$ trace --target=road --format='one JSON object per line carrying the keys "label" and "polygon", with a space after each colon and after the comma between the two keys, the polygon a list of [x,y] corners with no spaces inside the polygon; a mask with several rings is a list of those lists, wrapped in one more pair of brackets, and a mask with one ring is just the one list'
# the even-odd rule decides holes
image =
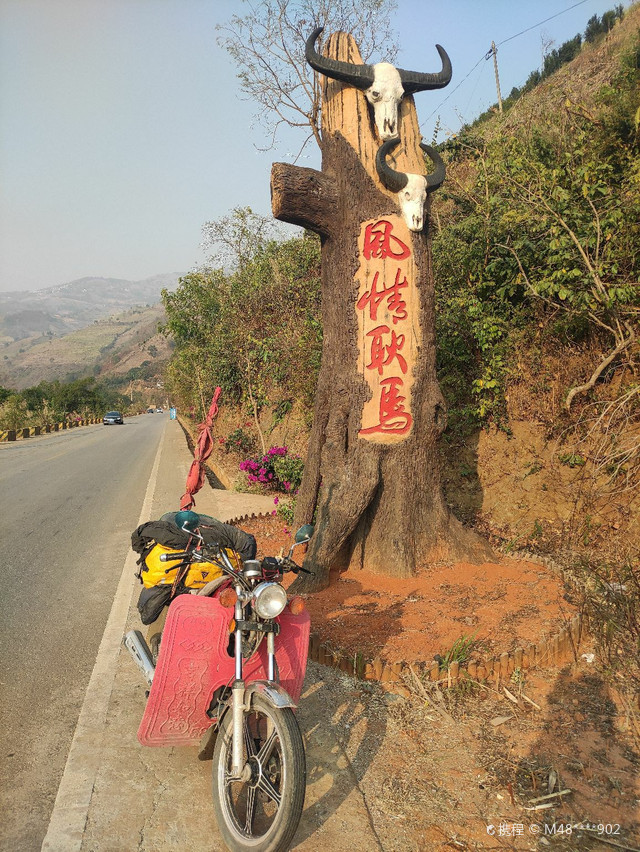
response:
{"label": "road", "polygon": [[20,852],[41,848],[77,719],[129,546],[130,534],[137,524],[152,464],[168,417],[155,414],[128,419],[123,426],[93,426],[0,446],[0,540],[2,544],[3,589],[0,598],[0,729],[2,733],[0,807],[2,824],[0,849]]}

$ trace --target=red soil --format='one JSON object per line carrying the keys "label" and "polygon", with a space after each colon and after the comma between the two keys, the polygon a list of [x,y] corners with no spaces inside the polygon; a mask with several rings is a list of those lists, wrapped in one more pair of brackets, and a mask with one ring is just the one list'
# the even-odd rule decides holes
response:
{"label": "red soil", "polygon": [[[473,639],[475,651],[482,655],[507,652],[554,633],[577,612],[566,598],[562,580],[548,569],[534,564],[505,558],[499,562],[474,565],[463,563],[422,567],[411,579],[397,579],[361,570],[349,570],[331,577],[330,586],[321,592],[305,596],[314,631],[336,648],[362,653],[369,659],[379,656],[389,661],[431,661],[436,653],[444,656],[459,638]],[[259,555],[274,555],[290,546],[291,535],[280,518],[267,516],[243,522],[242,527],[256,536]]]}

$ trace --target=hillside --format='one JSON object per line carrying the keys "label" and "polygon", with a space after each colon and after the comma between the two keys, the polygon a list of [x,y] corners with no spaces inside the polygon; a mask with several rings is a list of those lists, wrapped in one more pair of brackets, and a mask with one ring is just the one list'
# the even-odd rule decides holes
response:
{"label": "hillside", "polygon": [[36,291],[0,293],[0,343],[9,343],[27,338],[49,335],[60,336],[84,327],[98,319],[122,312],[133,307],[157,304],[160,300],[162,288],[175,289],[179,276],[175,274],[162,274],[139,281],[106,278],[88,277],[61,285]]}
{"label": "hillside", "polygon": [[158,333],[158,324],[164,320],[164,311],[161,304],[146,308],[138,308],[103,319],[95,320],[89,325],[60,337],[45,335],[35,336],[4,344],[0,361],[0,385],[18,389],[34,386],[43,381],[62,380],[92,375],[98,378],[118,377],[125,378],[133,368],[142,368],[139,378],[160,376],[172,349],[166,338]]}
{"label": "hillside", "polygon": [[[482,524],[497,540],[546,552],[569,548],[620,560],[636,551],[640,538],[640,500],[638,496],[638,388],[636,378],[640,207],[638,203],[638,42],[640,6],[636,4],[613,30],[518,100],[504,116],[496,114],[468,129],[449,145],[446,189],[433,203],[438,232],[433,244],[437,271],[440,380],[450,406],[450,426],[444,447],[447,495],[459,516]],[[484,429],[468,429],[468,411],[480,417]]]}
{"label": "hillside", "polygon": [[602,98],[602,88],[611,84],[618,72],[621,53],[631,49],[640,29],[640,3],[627,9],[623,20],[615,25],[607,36],[593,44],[583,43],[582,48],[576,57],[538,85],[533,90],[522,95],[500,121],[497,115],[483,126],[488,133],[495,132],[499,128],[512,133],[535,125],[548,126],[552,121],[552,117],[562,110],[583,115],[591,120],[595,120],[595,112]]}

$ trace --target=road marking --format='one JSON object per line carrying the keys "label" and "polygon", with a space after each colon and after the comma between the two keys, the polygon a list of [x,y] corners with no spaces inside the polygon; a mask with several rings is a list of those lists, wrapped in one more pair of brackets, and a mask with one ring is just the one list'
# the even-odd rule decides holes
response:
{"label": "road marking", "polygon": [[[131,550],[126,559],[83,703],[45,838],[42,845],[42,852],[80,852],[95,782],[101,759],[105,723],[115,677],[118,657],[133,592],[136,561],[136,554]],[[150,516],[166,429],[165,423],[145,494],[138,525]]]}

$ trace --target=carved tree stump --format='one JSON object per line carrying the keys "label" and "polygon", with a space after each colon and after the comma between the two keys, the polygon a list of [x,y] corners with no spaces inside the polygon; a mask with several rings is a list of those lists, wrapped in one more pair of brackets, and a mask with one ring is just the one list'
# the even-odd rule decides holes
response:
{"label": "carved tree stump", "polygon": [[[382,186],[375,170],[375,155],[380,144],[365,96],[356,89],[323,77],[322,172],[280,163],[273,166],[271,184],[274,217],[316,231],[322,239],[322,302],[324,342],[309,449],[296,509],[296,523],[309,523],[317,507],[316,530],[304,564],[315,576],[299,576],[297,589],[312,590],[327,587],[331,568],[357,567],[401,577],[410,577],[418,563],[454,558],[480,558],[488,555],[488,547],[451,515],[442,495],[436,443],[446,424],[446,409],[436,378],[434,292],[428,232],[409,232],[400,214],[397,197]],[[404,97],[400,109],[400,145],[395,149],[394,169],[425,174],[416,112],[412,97]],[[325,54],[354,63],[362,61],[352,36],[340,32],[329,37]]]}

